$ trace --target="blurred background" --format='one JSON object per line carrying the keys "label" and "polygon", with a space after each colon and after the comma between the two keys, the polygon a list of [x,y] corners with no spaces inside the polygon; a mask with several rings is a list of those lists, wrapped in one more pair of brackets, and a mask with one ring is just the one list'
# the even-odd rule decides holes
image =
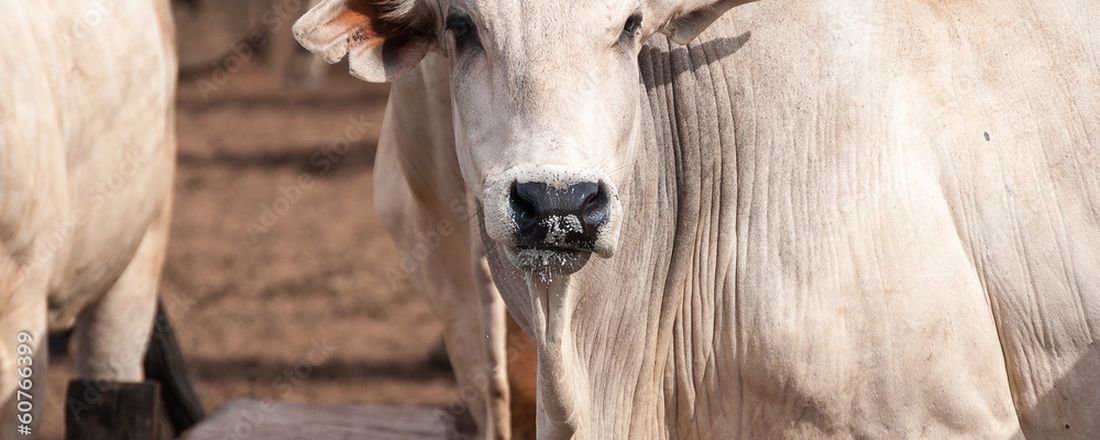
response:
{"label": "blurred background", "polygon": [[[351,79],[346,65],[327,66],[297,47],[290,34],[290,26],[309,6],[308,0],[173,0],[181,67],[177,105],[179,157],[175,186],[173,223],[161,293],[208,413],[234,398],[251,397],[305,403],[334,404],[389,404],[455,407],[459,400],[450,370],[431,355],[440,341],[440,326],[420,296],[411,290],[400,270],[399,254],[377,219],[373,207],[372,166],[388,88]],[[42,426],[45,439],[60,439],[63,433],[62,397],[73,366],[64,352],[53,352],[48,384],[51,398]]]}

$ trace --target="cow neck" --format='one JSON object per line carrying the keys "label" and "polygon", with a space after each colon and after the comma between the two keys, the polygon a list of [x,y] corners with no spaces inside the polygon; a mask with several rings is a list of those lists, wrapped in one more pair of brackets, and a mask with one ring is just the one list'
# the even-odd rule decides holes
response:
{"label": "cow neck", "polygon": [[[619,333],[611,338],[619,348],[601,351],[600,346],[578,347],[580,359],[591,359],[607,352],[621,356],[627,350],[641,353],[623,359],[591,360],[585,367],[593,381],[615,375],[624,377],[618,391],[589,395],[590,409],[614,410],[579,425],[594,432],[617,432],[628,438],[649,438],[656,432],[689,437],[708,427],[694,425],[694,420],[705,420],[693,405],[706,391],[698,387],[695,366],[698,359],[716,359],[715,347],[735,347],[734,334],[719,334],[706,341],[697,341],[699,328],[732,328],[733,307],[728,307],[724,292],[731,292],[736,241],[719,238],[735,236],[737,158],[734,137],[732,94],[722,61],[743,45],[748,36],[721,38],[686,47],[671,44],[664,37],[654,39],[639,56],[642,87],[642,139],[630,181],[624,185],[624,210],[631,218],[623,224],[621,251],[599,268],[610,282],[593,283],[595,292],[585,292],[578,302],[619,299],[597,307],[605,310],[601,322],[645,323],[644,337]],[[574,335],[577,342],[597,340],[631,326],[600,329],[601,336]],[[625,362],[633,374],[598,370],[605,366],[622,367]],[[640,301],[635,307],[621,307],[625,301]],[[730,311],[710,315],[699,310]],[[593,320],[574,317],[574,324]],[[665,396],[656,399],[633,396]],[[577,314],[585,313],[581,304]],[[577,327],[575,333],[587,330]]]}
{"label": "cow neck", "polygon": [[[696,385],[696,360],[709,359],[718,346],[733,347],[732,335],[717,335],[707,341],[696,341],[699,328],[725,328],[733,312],[723,296],[733,265],[733,241],[718,238],[735,234],[732,214],[736,208],[736,150],[733,144],[733,116],[722,61],[745,42],[740,38],[714,40],[688,47],[672,46],[661,36],[644,48],[639,58],[641,97],[641,137],[627,176],[619,185],[625,216],[619,248],[612,259],[593,258],[582,271],[546,285],[530,285],[513,272],[494,270],[493,276],[502,292],[514,292],[509,296],[538,298],[543,315],[533,319],[547,322],[545,333],[534,335],[539,344],[540,431],[554,433],[551,438],[640,438],[692,436],[707,428],[689,424],[711,419],[694,408],[695,399],[723,400],[702,395],[710,391]],[[494,269],[508,264],[490,252]],[[723,310],[720,314],[704,313],[700,310]]]}

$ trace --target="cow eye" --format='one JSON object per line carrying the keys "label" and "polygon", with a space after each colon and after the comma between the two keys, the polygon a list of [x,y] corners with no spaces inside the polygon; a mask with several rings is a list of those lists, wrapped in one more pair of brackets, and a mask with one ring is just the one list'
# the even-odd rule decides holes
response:
{"label": "cow eye", "polygon": [[620,38],[620,42],[626,42],[631,41],[636,37],[639,30],[640,30],[643,18],[640,13],[634,13],[625,22]]}
{"label": "cow eye", "polygon": [[476,36],[476,29],[472,21],[469,16],[462,14],[452,14],[447,19],[446,24],[446,28],[452,35],[457,45],[460,46],[472,41]]}

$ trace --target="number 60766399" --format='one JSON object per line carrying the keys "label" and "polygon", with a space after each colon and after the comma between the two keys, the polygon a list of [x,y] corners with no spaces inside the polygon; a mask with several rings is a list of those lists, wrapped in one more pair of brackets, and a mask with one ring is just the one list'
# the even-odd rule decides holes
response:
{"label": "number 60766399", "polygon": [[17,381],[16,400],[17,416],[19,423],[28,425],[34,420],[32,411],[34,406],[32,390],[33,386],[33,348],[34,338],[28,331],[22,331],[17,334],[16,361],[16,366],[18,377]]}

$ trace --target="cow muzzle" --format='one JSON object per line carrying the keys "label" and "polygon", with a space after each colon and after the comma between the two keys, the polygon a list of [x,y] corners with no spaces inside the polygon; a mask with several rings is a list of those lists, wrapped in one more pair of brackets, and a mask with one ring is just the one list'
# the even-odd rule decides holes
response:
{"label": "cow muzzle", "polygon": [[571,274],[581,269],[593,253],[602,257],[612,257],[617,243],[620,205],[616,190],[606,179],[596,173],[574,171],[567,169],[538,167],[513,169],[486,189],[486,224],[489,237],[505,247],[517,268],[529,272]]}
{"label": "cow muzzle", "polygon": [[597,182],[580,182],[556,187],[543,182],[513,183],[509,196],[511,214],[516,225],[515,238],[518,250],[545,250],[567,252],[593,252],[602,227],[608,222],[610,214],[610,200],[605,189]]}

